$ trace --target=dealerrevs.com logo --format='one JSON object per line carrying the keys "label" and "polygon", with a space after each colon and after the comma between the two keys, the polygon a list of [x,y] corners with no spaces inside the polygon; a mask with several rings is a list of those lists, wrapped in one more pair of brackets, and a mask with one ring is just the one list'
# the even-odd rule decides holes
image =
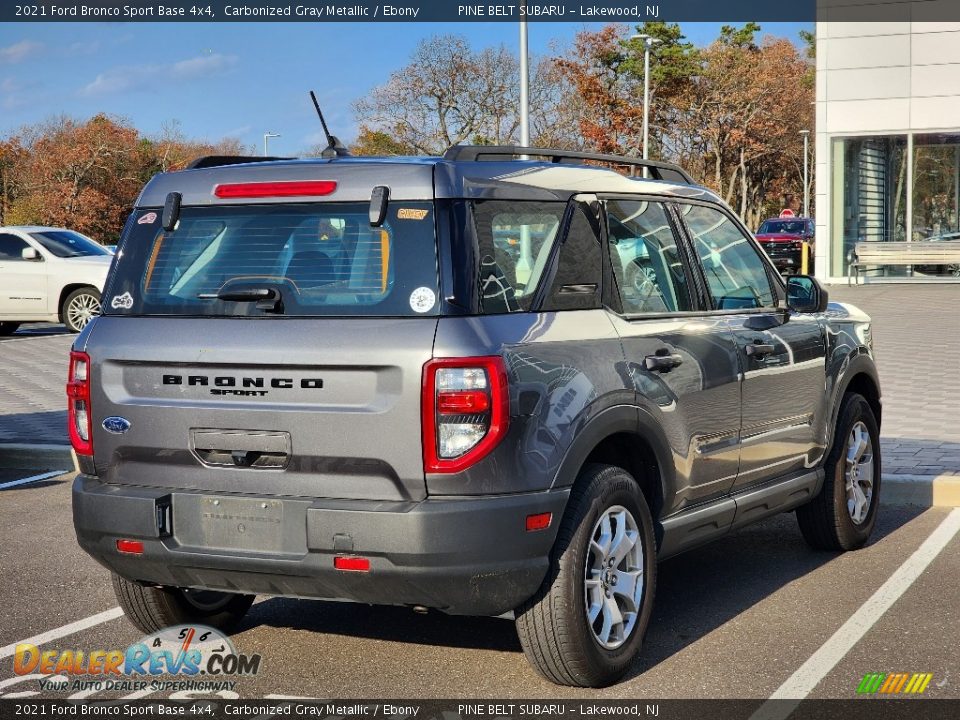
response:
{"label": "dealerrevs.com logo", "polygon": [[145,637],[122,650],[43,649],[31,644],[16,645],[14,656],[14,673],[19,676],[31,674],[39,675],[40,691],[74,691],[78,690],[131,692],[164,690],[171,691],[211,691],[234,690],[234,677],[255,675],[260,671],[261,658],[259,654],[247,655],[237,652],[231,640],[215,629],[201,625],[180,625],[167,628]]}

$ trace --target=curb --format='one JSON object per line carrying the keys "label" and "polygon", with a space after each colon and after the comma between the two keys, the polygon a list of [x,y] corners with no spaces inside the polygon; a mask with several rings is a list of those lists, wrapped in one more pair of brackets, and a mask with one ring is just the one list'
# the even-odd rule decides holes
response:
{"label": "curb", "polygon": [[72,450],[69,445],[36,444],[20,443],[0,443],[0,468],[19,469],[66,469],[77,470]]}
{"label": "curb", "polygon": [[885,504],[906,504],[927,507],[960,507],[960,475],[938,475],[884,474],[881,479],[881,501]]}

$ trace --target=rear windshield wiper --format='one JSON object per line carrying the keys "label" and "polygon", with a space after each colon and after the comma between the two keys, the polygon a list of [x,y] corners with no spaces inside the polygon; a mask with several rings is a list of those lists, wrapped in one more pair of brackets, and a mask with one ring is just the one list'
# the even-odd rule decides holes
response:
{"label": "rear windshield wiper", "polygon": [[222,289],[216,293],[201,293],[197,297],[201,299],[216,299],[235,302],[257,302],[256,309],[279,314],[284,314],[284,307],[282,295],[278,287],[255,287],[254,288],[232,289]]}

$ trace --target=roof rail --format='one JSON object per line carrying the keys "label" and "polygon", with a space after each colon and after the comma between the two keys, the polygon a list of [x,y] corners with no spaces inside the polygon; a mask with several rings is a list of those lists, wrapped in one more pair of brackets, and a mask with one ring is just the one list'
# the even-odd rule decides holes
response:
{"label": "roof rail", "polygon": [[443,158],[448,161],[468,161],[516,159],[522,156],[526,156],[532,159],[545,158],[550,162],[559,164],[566,161],[591,160],[626,166],[647,168],[652,178],[686,184],[696,184],[693,178],[680,166],[670,163],[609,154],[510,145],[498,146],[454,145],[444,153]]}
{"label": "roof rail", "polygon": [[269,156],[241,156],[219,155],[212,155],[198,158],[191,162],[185,169],[197,169],[232,165],[293,159],[294,158]]}

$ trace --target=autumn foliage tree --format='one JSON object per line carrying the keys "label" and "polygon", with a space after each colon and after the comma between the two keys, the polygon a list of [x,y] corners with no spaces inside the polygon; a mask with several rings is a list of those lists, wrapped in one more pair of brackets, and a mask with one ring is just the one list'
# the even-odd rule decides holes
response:
{"label": "autumn foliage tree", "polygon": [[[810,82],[812,45],[805,54],[787,39],[770,38],[757,42],[760,26],[750,22],[741,27],[724,26],[717,41],[702,49],[686,41],[678,24],[646,23],[636,29],[657,39],[651,53],[651,157],[677,161],[736,207],[750,226],[756,226],[763,216],[780,210],[785,197],[802,197],[802,129],[812,129],[814,91]],[[643,79],[643,44],[630,38],[627,26],[612,25],[597,31],[579,32],[571,48],[554,62],[582,99],[585,110],[579,119],[579,127],[591,148],[601,151],[635,154],[642,153]]]}
{"label": "autumn foliage tree", "polygon": [[125,119],[99,114],[83,123],[68,117],[57,117],[39,125],[23,129],[18,134],[0,141],[0,207],[3,225],[26,224],[61,226],[77,230],[103,242],[115,241],[137,195],[145,182],[155,173],[182,168],[198,156],[213,154],[242,154],[243,147],[235,139],[213,144],[186,140],[176,124],[168,124],[156,138],[144,137]]}

